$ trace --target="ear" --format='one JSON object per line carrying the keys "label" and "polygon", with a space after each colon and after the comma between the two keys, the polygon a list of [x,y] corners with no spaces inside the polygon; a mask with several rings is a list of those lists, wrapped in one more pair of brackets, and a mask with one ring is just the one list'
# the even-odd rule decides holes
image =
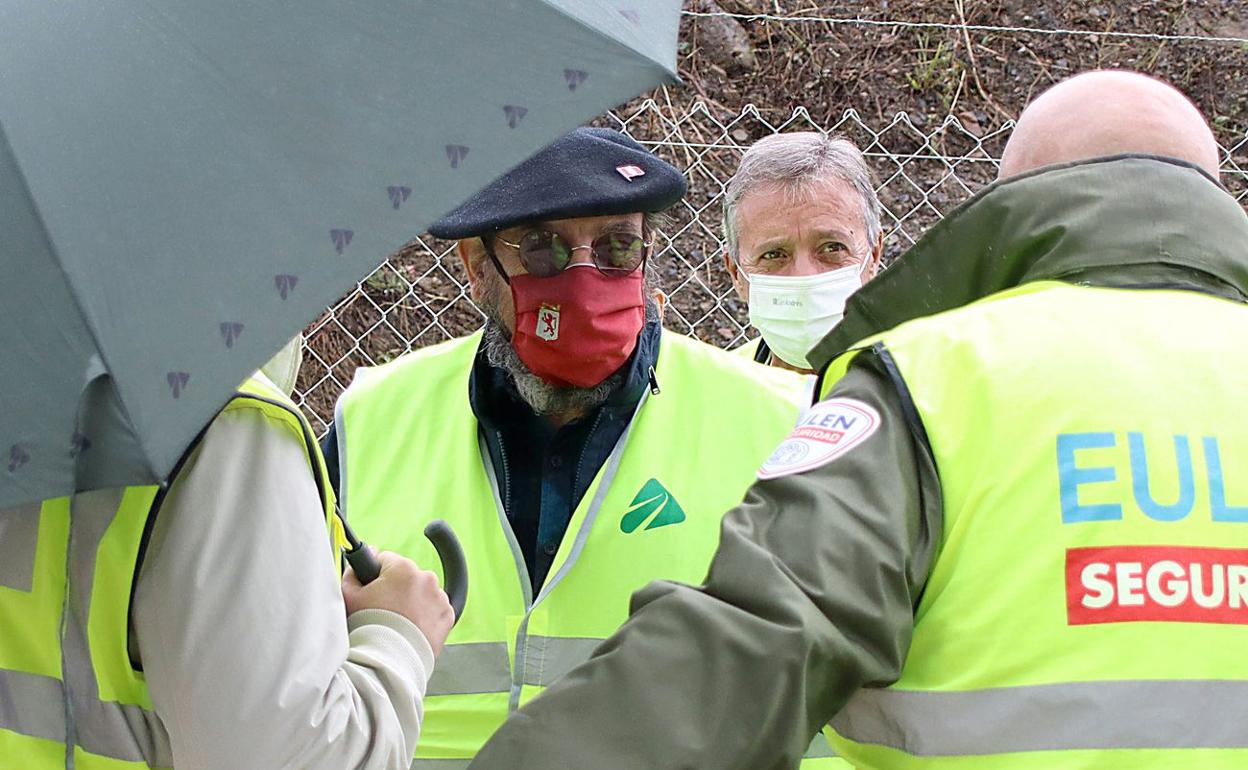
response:
{"label": "ear", "polygon": [[472,238],[457,241],[456,250],[463,264],[470,285],[472,297],[477,299],[480,288],[481,277],[484,261],[487,257],[484,245],[480,238]]}
{"label": "ear", "polygon": [[877,239],[868,262],[866,280],[869,280],[878,275],[882,268],[882,261],[884,246],[884,235],[882,231]]}
{"label": "ear", "polygon": [[748,285],[742,277],[740,268],[736,261],[730,254],[726,248],[723,253],[725,267],[731,279],[735,291],[740,299],[748,304],[749,298]]}

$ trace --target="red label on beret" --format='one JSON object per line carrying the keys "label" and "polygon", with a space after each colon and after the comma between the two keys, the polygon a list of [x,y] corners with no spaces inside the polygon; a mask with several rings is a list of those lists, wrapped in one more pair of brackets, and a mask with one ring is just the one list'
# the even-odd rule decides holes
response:
{"label": "red label on beret", "polygon": [[616,167],[616,171],[627,180],[631,182],[633,178],[644,176],[645,172],[641,167],[634,165],[622,165]]}

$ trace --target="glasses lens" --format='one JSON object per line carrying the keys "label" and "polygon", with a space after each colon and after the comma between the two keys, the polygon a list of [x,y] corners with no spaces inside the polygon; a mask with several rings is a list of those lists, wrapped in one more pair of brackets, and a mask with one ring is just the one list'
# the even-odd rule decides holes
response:
{"label": "glasses lens", "polygon": [[619,272],[631,272],[639,267],[643,260],[645,245],[642,237],[634,233],[607,233],[593,241],[592,248],[596,264],[602,271]]}
{"label": "glasses lens", "polygon": [[562,271],[571,262],[571,250],[565,241],[556,234],[545,229],[535,229],[524,234],[519,243],[519,250],[522,263],[528,272],[537,277],[550,277]]}

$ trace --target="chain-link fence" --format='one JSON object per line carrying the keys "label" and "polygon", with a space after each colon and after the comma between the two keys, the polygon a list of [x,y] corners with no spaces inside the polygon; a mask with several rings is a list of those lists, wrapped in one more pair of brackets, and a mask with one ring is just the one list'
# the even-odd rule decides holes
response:
{"label": "chain-link fence", "polygon": [[[858,145],[873,168],[883,209],[888,261],[912,245],[925,230],[993,178],[1013,123],[987,127],[950,117],[937,125],[903,113],[881,124],[871,124],[851,109],[830,125],[819,125],[800,106],[783,122],[768,121],[752,104],[726,120],[701,104],[679,114],[651,99],[622,112],[610,113],[599,122],[625,132],[687,172],[691,191],[673,213],[673,225],[659,236],[654,261],[669,299],[664,325],[722,347],[735,347],[748,337],[746,310],[734,293],[723,264],[721,202],[725,185],[745,148],[763,136],[784,131],[815,130],[841,134]],[[470,300],[464,270],[451,244],[425,238],[415,239],[378,268],[307,330],[304,360],[296,396],[319,432],[327,428],[337,397],[350,382],[356,367],[386,362],[407,351],[475,331],[484,318]],[[1248,132],[1227,143],[1222,152],[1223,181],[1242,204],[1248,205]]]}

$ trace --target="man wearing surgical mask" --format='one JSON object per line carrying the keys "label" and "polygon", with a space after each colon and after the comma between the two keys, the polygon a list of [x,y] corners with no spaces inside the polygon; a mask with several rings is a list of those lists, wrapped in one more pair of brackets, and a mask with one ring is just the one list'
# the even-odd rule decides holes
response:
{"label": "man wearing surgical mask", "polygon": [[772,135],[755,143],[745,154],[736,173],[726,187],[724,206],[725,263],[737,294],[748,304],[750,321],[761,335],[736,351],[757,361],[804,373],[813,373],[806,354],[841,318],[847,298],[879,271],[883,249],[880,204],[875,194],[871,174],[858,149],[849,141],[811,131]]}
{"label": "man wearing surgical mask", "polygon": [[[617,131],[590,128],[573,131],[491,184],[430,228],[439,237],[455,240],[478,306],[487,318],[482,331],[413,352],[383,366],[360,370],[339,403],[328,450],[337,466],[339,497],[356,533],[374,545],[436,565],[421,529],[430,519],[446,518],[462,538],[469,570],[470,597],[430,682],[423,729],[413,769],[463,767],[511,712],[580,663],[625,620],[630,594],[654,579],[701,580],[709,566],[723,511],[740,501],[755,472],[796,420],[802,382],[790,373],[761,367],[662,327],[648,271],[655,257],[659,214],[682,198],[687,184],[681,172]],[[827,741],[820,735],[811,746],[806,770],[836,768]]]}

